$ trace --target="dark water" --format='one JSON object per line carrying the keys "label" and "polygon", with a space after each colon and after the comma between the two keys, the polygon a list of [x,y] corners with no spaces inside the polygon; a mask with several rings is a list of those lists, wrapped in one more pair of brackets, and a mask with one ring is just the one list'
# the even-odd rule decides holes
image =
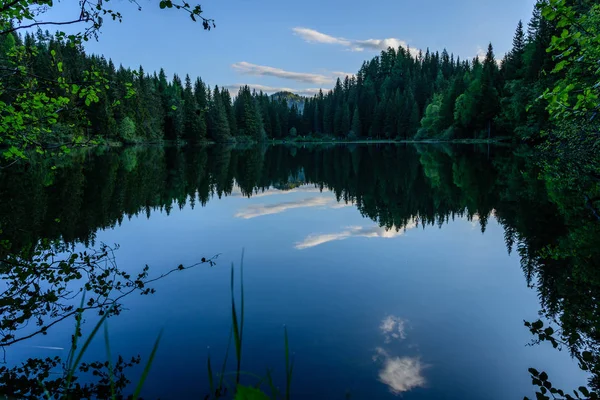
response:
{"label": "dark water", "polygon": [[[128,310],[108,321],[112,354],[147,356],[161,328],[165,329],[144,392],[147,398],[204,398],[208,391],[206,364],[208,351],[218,370],[225,354],[231,324],[230,265],[238,266],[244,248],[245,319],[242,370],[261,375],[270,367],[279,386],[284,382],[284,324],[287,328],[295,362],[291,398],[308,399],[510,399],[533,394],[528,367],[546,370],[557,387],[578,387],[587,380],[566,351],[558,352],[548,345],[526,346],[533,338],[522,322],[537,319],[539,310],[547,310],[556,294],[555,280],[540,278],[539,252],[567,233],[559,205],[548,196],[545,182],[538,180],[531,156],[511,149],[480,147],[366,145],[304,148],[273,147],[241,149],[211,147],[206,149],[132,148],[85,153],[66,158],[55,171],[44,167],[44,161],[0,175],[1,226],[14,251],[42,238],[59,239],[80,249],[97,247],[102,243],[120,245],[115,258],[121,269],[134,273],[148,264],[153,275],[218,254],[216,265],[177,272],[153,284],[157,292],[150,296],[131,295],[122,300]],[[67,356],[74,319],[53,326],[48,335],[39,335],[6,348],[9,366],[30,357]],[[103,338],[95,338],[85,358],[106,359]],[[98,318],[94,313],[85,316],[84,332],[88,332]],[[142,369],[133,368],[130,379],[136,383]],[[232,349],[228,371],[235,368]]]}

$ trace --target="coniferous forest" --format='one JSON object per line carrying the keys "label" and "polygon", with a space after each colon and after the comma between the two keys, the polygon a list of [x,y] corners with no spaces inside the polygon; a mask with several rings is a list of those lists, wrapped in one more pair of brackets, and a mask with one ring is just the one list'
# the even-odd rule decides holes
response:
{"label": "coniferous forest", "polygon": [[[338,79],[333,89],[305,99],[302,111],[294,103],[289,107],[284,96],[270,96],[243,86],[237,94],[224,88],[206,85],[201,78],[167,76],[163,70],[149,74],[142,66],[135,70],[116,65],[102,56],[86,54],[82,45],[76,44],[63,37],[44,32],[5,35],[0,37],[2,52],[9,55],[15,47],[24,46],[27,71],[38,80],[37,84],[57,81],[61,76],[69,87],[47,87],[70,99],[65,111],[58,114],[56,123],[45,135],[43,142],[63,142],[74,131],[86,138],[129,143],[167,140],[194,143],[206,141],[224,142],[249,140],[256,141],[327,136],[347,140],[379,139],[400,140],[509,138],[515,140],[528,140],[547,127],[549,118],[545,102],[535,100],[558,78],[550,73],[557,63],[552,53],[546,51],[558,28],[542,16],[538,6],[527,26],[517,23],[511,51],[499,59],[490,43],[486,56],[463,60],[446,51],[417,51],[407,48],[391,48],[363,64],[356,75]],[[93,95],[82,95],[91,72],[102,81]],[[21,75],[9,77],[7,86],[20,87]],[[10,103],[19,92],[5,91],[3,101]],[[5,67],[10,68],[11,61],[4,59]],[[190,70],[192,76],[202,73]]]}

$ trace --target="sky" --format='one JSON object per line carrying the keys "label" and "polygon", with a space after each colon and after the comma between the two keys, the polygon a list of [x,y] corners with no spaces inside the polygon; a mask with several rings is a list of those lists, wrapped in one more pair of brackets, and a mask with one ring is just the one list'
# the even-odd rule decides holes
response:
{"label": "sky", "polygon": [[[352,0],[311,0],[297,1],[267,0],[202,0],[204,16],[216,20],[216,29],[204,31],[200,23],[195,23],[182,11],[158,9],[158,0],[139,0],[142,11],[126,0],[114,0],[107,4],[123,14],[123,23],[108,21],[103,26],[99,40],[86,43],[86,51],[102,55],[125,67],[138,68],[141,64],[147,73],[164,68],[168,76],[176,73],[183,77],[188,73],[193,80],[199,76],[211,86],[227,87],[235,94],[242,83],[272,93],[283,89],[304,95],[314,94],[319,88],[328,89],[334,85],[336,78],[357,72],[363,62],[370,59],[389,46],[408,46],[412,49],[448,50],[463,59],[482,54],[491,41],[498,59],[511,49],[513,33],[519,20],[529,21],[535,0],[418,0],[372,0],[368,2]],[[78,4],[73,0],[67,0],[58,4],[48,17],[73,18]]]}

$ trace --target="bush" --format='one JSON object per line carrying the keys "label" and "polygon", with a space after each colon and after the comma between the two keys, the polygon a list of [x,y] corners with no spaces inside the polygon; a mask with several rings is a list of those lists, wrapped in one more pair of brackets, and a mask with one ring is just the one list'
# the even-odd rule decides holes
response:
{"label": "bush", "polygon": [[118,128],[119,136],[125,143],[136,143],[138,140],[135,134],[136,128],[135,122],[128,117],[125,117],[120,123]]}

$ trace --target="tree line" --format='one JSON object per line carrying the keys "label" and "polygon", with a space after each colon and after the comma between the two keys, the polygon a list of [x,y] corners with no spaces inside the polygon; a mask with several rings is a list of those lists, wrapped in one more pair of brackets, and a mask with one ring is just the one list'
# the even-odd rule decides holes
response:
{"label": "tree line", "polygon": [[527,27],[519,21],[514,37],[512,50],[498,61],[490,43],[486,56],[464,61],[447,52],[415,51],[405,47],[390,48],[363,64],[357,74],[337,81],[333,89],[305,99],[300,111],[296,103],[289,106],[284,96],[272,96],[243,87],[233,95],[225,88],[208,86],[199,77],[193,80],[187,75],[168,78],[163,70],[148,75],[141,66],[136,70],[119,66],[101,56],[86,54],[81,44],[64,37],[40,31],[22,36],[16,32],[0,36],[0,48],[5,56],[0,62],[0,68],[9,71],[17,65],[24,72],[2,75],[4,89],[0,98],[6,104],[16,101],[23,91],[9,88],[21,88],[30,83],[48,93],[48,97],[62,99],[64,103],[59,113],[46,119],[39,117],[33,124],[52,123],[44,135],[44,142],[64,143],[76,132],[86,139],[129,142],[184,141],[192,144],[205,141],[225,142],[326,136],[350,140],[370,138],[387,139],[456,139],[506,137],[529,139],[548,126],[547,100],[535,100],[560,77],[550,74],[557,64],[556,58],[547,50],[560,23],[541,16],[545,0],[540,0]]}

